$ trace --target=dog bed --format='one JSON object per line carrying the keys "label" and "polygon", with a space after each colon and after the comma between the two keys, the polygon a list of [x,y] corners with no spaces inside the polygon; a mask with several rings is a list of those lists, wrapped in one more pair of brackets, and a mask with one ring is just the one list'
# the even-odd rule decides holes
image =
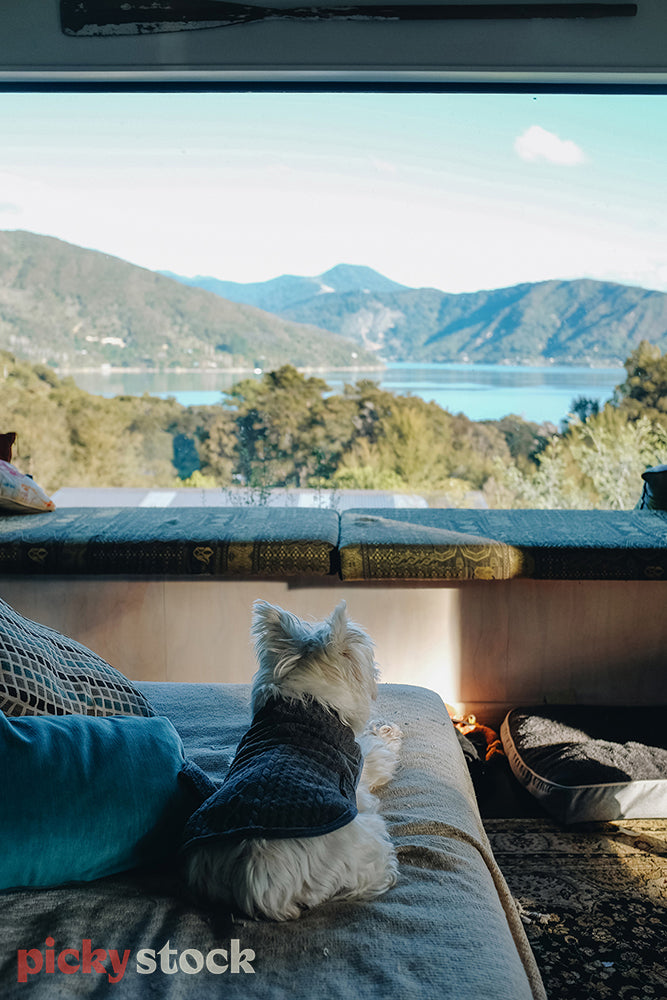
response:
{"label": "dog bed", "polygon": [[544,706],[535,708],[519,708],[508,713],[501,727],[502,743],[515,777],[555,819],[564,824],[632,818],[667,818],[667,706],[634,709],[593,706]]}

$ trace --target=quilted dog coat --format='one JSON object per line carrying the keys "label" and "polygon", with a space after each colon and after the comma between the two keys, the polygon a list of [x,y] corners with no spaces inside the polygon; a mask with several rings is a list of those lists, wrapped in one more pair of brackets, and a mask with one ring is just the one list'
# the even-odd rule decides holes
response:
{"label": "quilted dog coat", "polygon": [[313,837],[333,831],[351,822],[357,814],[356,789],[362,767],[361,752],[351,728],[317,702],[299,703],[272,698],[255,714],[251,726],[239,744],[233,761],[221,787],[190,817],[185,832],[185,848],[198,841],[228,836],[237,839],[249,837],[278,838]]}

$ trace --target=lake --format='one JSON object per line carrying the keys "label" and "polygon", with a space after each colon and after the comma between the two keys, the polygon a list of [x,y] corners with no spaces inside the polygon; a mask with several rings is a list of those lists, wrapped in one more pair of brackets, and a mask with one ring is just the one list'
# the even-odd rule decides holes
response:
{"label": "lake", "polygon": [[[573,399],[583,396],[603,403],[610,398],[615,387],[626,379],[624,368],[596,368],[549,365],[542,367],[480,364],[428,364],[390,363],[382,372],[327,371],[318,373],[336,393],[347,383],[370,377],[384,388],[398,394],[412,394],[437,404],[453,413],[461,412],[473,420],[498,419],[512,412],[537,423],[548,421],[558,425],[570,410]],[[88,392],[106,396],[125,394],[139,395],[145,392],[164,397],[173,395],[183,406],[219,403],[223,391],[248,375],[217,372],[187,373],[142,373],[88,372],[72,374],[76,383]]]}

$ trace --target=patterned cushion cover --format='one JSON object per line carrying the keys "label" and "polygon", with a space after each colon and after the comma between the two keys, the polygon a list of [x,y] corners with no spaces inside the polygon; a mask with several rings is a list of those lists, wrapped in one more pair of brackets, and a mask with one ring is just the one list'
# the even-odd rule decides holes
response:
{"label": "patterned cushion cover", "polygon": [[0,459],[0,510],[7,510],[22,513],[37,513],[55,510],[55,504],[40,486],[35,483],[30,476],[23,474],[14,466],[7,461]]}
{"label": "patterned cushion cover", "polygon": [[11,716],[80,714],[94,716],[126,715],[135,716],[152,716],[156,714],[145,698],[127,678],[86,647],[52,629],[24,618],[0,599],[0,710]]}

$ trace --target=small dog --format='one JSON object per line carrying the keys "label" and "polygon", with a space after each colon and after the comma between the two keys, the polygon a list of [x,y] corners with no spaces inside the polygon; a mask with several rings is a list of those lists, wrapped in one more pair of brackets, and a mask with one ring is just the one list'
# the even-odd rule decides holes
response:
{"label": "small dog", "polygon": [[386,892],[397,880],[397,858],[372,790],[388,783],[396,767],[402,734],[395,725],[368,724],[371,706],[378,692],[372,641],[361,627],[347,619],[345,602],[341,602],[326,620],[311,624],[280,608],[258,600],[254,605],[252,630],[259,667],[252,684],[253,725],[243,738],[223,784],[191,818],[186,831],[185,854],[186,876],[190,888],[200,898],[274,920],[298,918],[303,911],[331,899],[363,900]]}

